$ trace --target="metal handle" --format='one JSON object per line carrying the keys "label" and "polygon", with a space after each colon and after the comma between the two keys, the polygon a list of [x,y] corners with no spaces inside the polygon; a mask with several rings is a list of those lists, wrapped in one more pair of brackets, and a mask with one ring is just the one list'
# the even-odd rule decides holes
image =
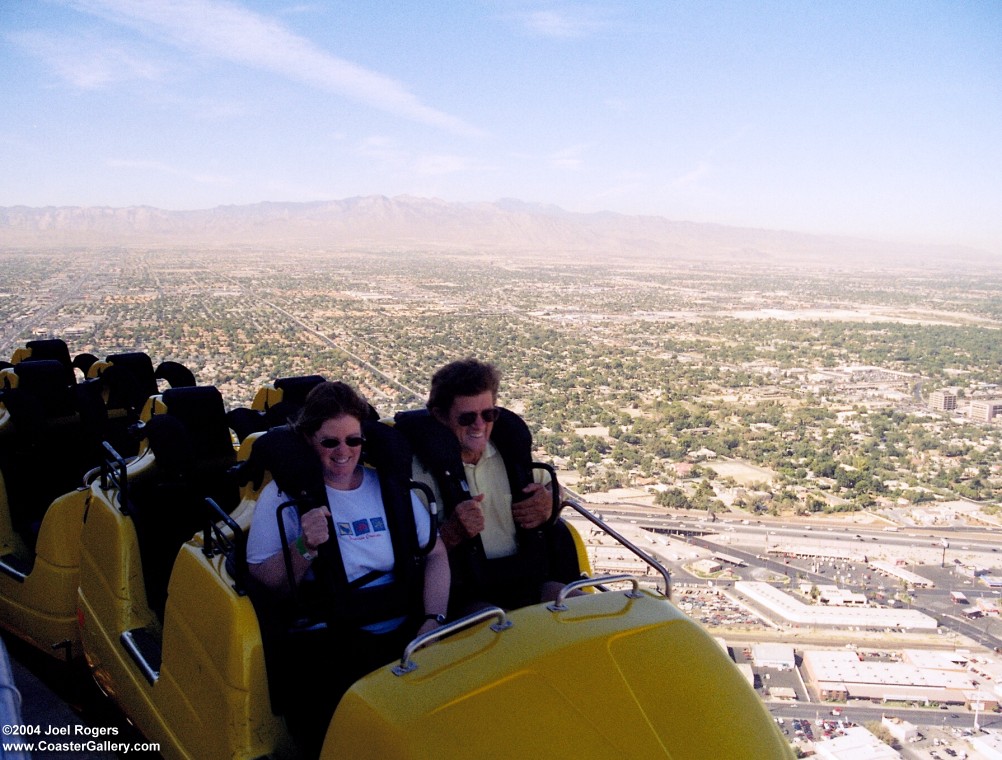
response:
{"label": "metal handle", "polygon": [[101,465],[101,488],[106,490],[112,487],[119,487],[119,511],[123,514],[129,514],[128,473],[126,461],[118,453],[109,442],[105,441],[101,443],[104,449],[104,459]]}
{"label": "metal handle", "polygon": [[564,489],[573,497],[565,499],[564,505],[572,508],[615,540],[638,557],[663,577],[665,582],[665,596],[671,599],[671,578],[667,569],[653,558],[583,506],[579,501],[579,497],[568,489]]}
{"label": "metal handle", "polygon": [[427,484],[418,481],[410,480],[410,491],[418,490],[423,494],[427,503],[430,516],[429,540],[425,546],[419,546],[418,553],[421,556],[426,556],[435,548],[437,531],[439,510],[438,505],[432,490]]}
{"label": "metal handle", "polygon": [[489,607],[456,620],[419,636],[411,641],[406,647],[399,664],[393,667],[392,672],[398,677],[417,669],[417,664],[412,661],[411,657],[415,652],[440,640],[488,619],[497,618],[497,622],[490,626],[491,630],[499,633],[512,627],[512,623],[504,610],[499,607]]}
{"label": "metal handle", "polygon": [[610,575],[585,578],[565,585],[558,594],[556,600],[546,607],[551,611],[556,612],[565,611],[567,607],[565,601],[568,595],[573,591],[583,588],[624,581],[630,581],[633,590],[626,592],[626,597],[634,599],[643,596],[639,591],[639,580],[633,576],[626,574],[619,575]]}

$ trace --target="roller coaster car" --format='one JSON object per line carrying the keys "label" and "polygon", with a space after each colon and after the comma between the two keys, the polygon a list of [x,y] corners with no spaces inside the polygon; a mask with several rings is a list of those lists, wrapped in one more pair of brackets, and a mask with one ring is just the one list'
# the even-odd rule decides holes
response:
{"label": "roller coaster car", "polygon": [[[398,664],[390,663],[359,680],[344,696],[331,721],[320,757],[328,760],[485,757],[538,758],[670,758],[692,760],[767,760],[793,757],[789,748],[759,699],[718,644],[659,593],[638,590],[635,582],[627,592],[605,590],[620,577],[585,580],[604,592],[560,598],[554,606],[538,605],[507,613],[493,608],[447,625],[410,643]],[[151,480],[150,465],[110,462],[99,484],[84,527],[80,603],[84,648],[97,679],[150,741],[160,742],[163,757],[204,760],[296,756],[283,719],[273,714],[261,627],[247,588],[245,534],[263,478],[245,487],[240,505],[228,515],[219,508],[181,548],[173,562],[162,615],[152,607],[143,578],[146,568],[135,518],[144,507],[137,495],[141,480]],[[254,436],[241,445],[238,459],[248,459]],[[303,673],[304,688],[323,689]],[[351,652],[334,652],[333,657],[351,657]]]}
{"label": "roller coaster car", "polygon": [[[92,493],[81,536],[81,567],[78,598],[80,628],[85,657],[98,684],[150,740],[160,742],[164,757],[216,758],[257,757],[278,751],[284,731],[282,721],[271,714],[259,636],[252,606],[235,592],[221,556],[205,557],[191,538],[205,526],[204,497],[211,497],[227,512],[249,525],[250,513],[240,506],[237,486],[227,471],[237,460],[220,393],[213,387],[174,388],[153,399],[145,429],[150,446],[131,463],[110,452]],[[252,442],[246,442],[239,455],[245,458]]]}
{"label": "roller coaster car", "polygon": [[[632,590],[587,594],[505,613],[497,607],[477,613],[411,642],[398,665],[383,668],[358,681],[342,700],[329,727],[322,758],[359,760],[464,757],[637,759],[668,758],[676,760],[775,760],[794,756],[759,699],[724,652],[707,633],[657,593],[639,590],[634,579]],[[610,576],[567,585],[564,593],[586,583],[611,584],[628,576]]]}
{"label": "roller coaster car", "polygon": [[[89,485],[104,457],[102,440],[112,439],[132,456],[138,449],[126,426],[135,422],[146,392],[156,392],[156,378],[163,378],[173,385],[195,382],[186,368],[166,361],[155,372],[148,356],[138,353],[113,355],[104,362],[84,353],[71,360],[65,343],[58,339],[31,342],[15,352],[11,364],[0,372],[0,518],[0,621],[8,630],[48,654],[75,657],[81,653],[76,611],[80,534],[91,491]],[[99,379],[77,382],[74,367]]]}
{"label": "roller coaster car", "polygon": [[24,359],[1,372],[4,390],[0,391],[0,603],[0,623],[11,632],[49,654],[56,655],[61,647],[70,655],[79,653],[75,608],[79,548],[78,538],[89,491],[81,487],[87,471],[100,461],[100,404],[91,385],[76,384],[71,368],[58,359]]}

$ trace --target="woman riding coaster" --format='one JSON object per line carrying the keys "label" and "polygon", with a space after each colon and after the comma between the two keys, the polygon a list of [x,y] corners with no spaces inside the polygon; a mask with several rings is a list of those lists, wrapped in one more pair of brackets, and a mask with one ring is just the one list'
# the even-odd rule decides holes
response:
{"label": "woman riding coaster", "polygon": [[[408,640],[441,624],[447,611],[450,577],[447,553],[439,540],[417,569],[415,582],[406,583],[404,576],[415,576],[414,550],[432,540],[430,515],[420,499],[404,490],[402,498],[410,503],[396,509],[384,502],[389,474],[361,464],[367,429],[372,437],[400,436],[389,427],[371,419],[371,407],[353,388],[341,382],[325,382],[312,389],[290,431],[282,430],[285,453],[319,467],[324,491],[301,511],[284,506],[307,490],[276,475],[260,494],[248,539],[247,558],[251,576],[277,597],[287,597],[295,587],[320,600],[326,625],[304,637],[286,639],[281,657],[283,676],[297,682],[283,696],[285,715],[306,756],[317,754],[331,716],[342,694],[360,677],[399,656]],[[285,545],[277,516],[280,509]]]}

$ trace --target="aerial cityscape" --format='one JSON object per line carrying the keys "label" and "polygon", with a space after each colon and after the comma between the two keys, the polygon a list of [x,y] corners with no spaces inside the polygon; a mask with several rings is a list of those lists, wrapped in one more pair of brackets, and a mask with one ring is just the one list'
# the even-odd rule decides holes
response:
{"label": "aerial cityscape", "polygon": [[[218,386],[230,408],[249,406],[258,387],[280,377],[315,373],[357,384],[383,416],[422,405],[428,376],[440,363],[469,354],[495,361],[505,376],[501,403],[524,415],[533,430],[537,457],[556,464],[562,485],[671,569],[674,602],[720,638],[800,751],[823,753],[876,734],[904,757],[934,757],[949,750],[983,758],[1001,750],[994,734],[1002,679],[1000,612],[1002,453],[998,272],[930,268],[734,265],[678,261],[663,265],[624,260],[612,268],[593,260],[539,262],[530,256],[452,252],[130,248],[6,251],[0,285],[4,354],[35,338],[62,336],[76,353],[103,355],[135,349],[186,364],[201,383]],[[595,570],[635,573],[651,586],[664,583],[571,518],[588,541]]]}

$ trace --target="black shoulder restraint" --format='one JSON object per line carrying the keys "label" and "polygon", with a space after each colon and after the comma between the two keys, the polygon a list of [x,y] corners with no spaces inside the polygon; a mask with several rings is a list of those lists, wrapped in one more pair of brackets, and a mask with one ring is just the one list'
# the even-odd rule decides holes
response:
{"label": "black shoulder restraint", "polygon": [[[317,560],[312,565],[317,587],[310,594],[308,614],[339,624],[359,626],[400,616],[418,614],[422,608],[423,556],[432,546],[420,547],[410,497],[411,451],[405,439],[390,427],[377,421],[365,420],[361,426],[366,441],[362,458],[377,471],[395,559],[392,582],[369,588],[362,587],[384,574],[373,571],[350,583],[347,578],[337,539],[336,514],[329,522],[330,540],[319,547]],[[310,445],[288,426],[284,425],[269,430],[254,443],[248,465],[250,475],[269,470],[279,489],[291,499],[278,510],[280,533],[284,531],[281,515],[285,508],[295,507],[300,515],[327,502],[321,463]],[[291,562],[291,555],[286,554],[287,567]]]}
{"label": "black shoulder restraint", "polygon": [[[399,412],[395,417],[395,425],[408,439],[422,465],[436,480],[443,500],[442,515],[447,518],[459,503],[471,498],[461,457],[461,450],[455,435],[426,410]],[[493,571],[490,565],[501,560],[490,561],[485,558],[480,537],[469,540],[464,555],[466,566],[453,567],[458,574],[468,576],[474,583],[482,585],[515,585],[521,580],[528,585],[537,584],[547,577],[549,566],[546,535],[556,517],[555,513],[544,525],[532,530],[516,528],[517,554],[513,561],[504,562],[505,567]],[[523,489],[533,481],[532,440],[531,432],[523,419],[509,410],[499,407],[499,416],[492,429],[491,440],[500,454],[506,468],[513,504],[522,499]],[[500,571],[505,577],[496,577]]]}

